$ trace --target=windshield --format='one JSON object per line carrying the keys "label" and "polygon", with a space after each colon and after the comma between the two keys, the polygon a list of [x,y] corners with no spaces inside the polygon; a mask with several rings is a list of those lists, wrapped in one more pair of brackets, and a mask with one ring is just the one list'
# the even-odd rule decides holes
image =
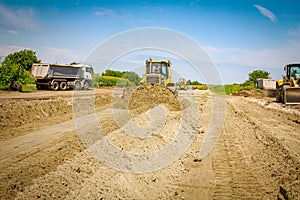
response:
{"label": "windshield", "polygon": [[162,74],[167,75],[168,73],[168,67],[166,63],[152,63],[152,68],[151,73]]}
{"label": "windshield", "polygon": [[86,72],[88,72],[92,74],[93,74],[93,68],[89,67],[86,67]]}
{"label": "windshield", "polygon": [[161,74],[161,64],[159,63],[152,63],[152,73]]}
{"label": "windshield", "polygon": [[291,66],[290,69],[290,77],[292,77],[296,79],[300,79],[300,65],[294,65],[296,66]]}

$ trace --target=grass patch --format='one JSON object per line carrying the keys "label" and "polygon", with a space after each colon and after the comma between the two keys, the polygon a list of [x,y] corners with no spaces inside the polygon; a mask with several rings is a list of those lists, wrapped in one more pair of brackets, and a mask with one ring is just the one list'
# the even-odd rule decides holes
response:
{"label": "grass patch", "polygon": [[97,87],[106,86],[134,86],[135,84],[127,79],[118,77],[108,76],[99,76],[99,78],[95,77],[94,78]]}
{"label": "grass patch", "polygon": [[[36,86],[35,84],[25,84],[23,85],[22,86],[22,91],[25,92],[37,91]],[[10,90],[10,86],[8,85],[0,85],[0,90],[4,90],[8,91]]]}
{"label": "grass patch", "polygon": [[262,93],[262,91],[260,89],[256,88],[254,84],[250,83],[252,84],[235,84],[217,85],[208,85],[208,88],[213,92],[217,94],[235,95],[239,93],[240,91],[247,90],[254,90],[260,92],[258,93]]}
{"label": "grass patch", "polygon": [[25,92],[37,91],[36,85],[34,84],[27,84],[22,86],[22,91]]}
{"label": "grass patch", "polygon": [[207,90],[208,89],[207,85],[201,84],[197,85],[192,85],[193,90],[194,89],[203,90]]}
{"label": "grass patch", "polygon": [[0,85],[0,90],[8,90],[9,88],[9,86],[7,85]]}

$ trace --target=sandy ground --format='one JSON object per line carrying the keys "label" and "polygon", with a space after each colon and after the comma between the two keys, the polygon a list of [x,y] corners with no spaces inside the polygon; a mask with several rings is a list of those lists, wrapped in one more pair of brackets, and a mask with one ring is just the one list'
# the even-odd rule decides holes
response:
{"label": "sandy ground", "polygon": [[[147,95],[152,97],[147,98],[137,91],[129,99],[123,98],[124,92],[97,89],[95,97],[91,91],[80,93],[72,99],[73,95],[70,91],[59,93],[48,91],[17,95],[18,93],[0,93],[0,195],[0,199],[78,199],[300,199],[300,133],[300,110],[298,106],[284,106],[268,99],[248,97],[226,96],[226,110],[223,128],[215,146],[205,158],[199,160],[199,152],[212,124],[217,124],[213,119],[213,113],[218,111],[219,107],[214,107],[213,100],[214,96],[204,92],[197,92],[195,97],[200,115],[196,123],[187,130],[194,133],[191,144],[181,155],[168,165],[155,171],[133,173],[115,169],[104,160],[100,161],[91,152],[96,148],[97,140],[85,140],[78,129],[82,128],[88,136],[92,131],[92,115],[103,132],[103,138],[125,152],[133,152],[139,155],[159,152],[168,144],[174,141],[183,121],[184,113],[191,104],[187,101],[177,100],[169,95],[163,96],[167,92],[154,88]],[[129,122],[150,128],[161,122],[149,119],[154,116],[164,121],[162,128],[156,127],[156,133],[143,138],[128,135],[124,129]],[[121,122],[113,113],[123,108],[118,102],[129,101],[130,118]],[[151,115],[152,110],[155,110],[157,105],[163,105],[165,119],[159,115]],[[107,159],[113,158],[117,162],[125,158],[114,158],[112,152],[107,151]],[[111,98],[112,91],[117,94],[117,98]],[[159,100],[154,100],[157,94],[161,94]],[[128,169],[138,170],[131,165]],[[158,159],[156,165],[164,162]],[[149,161],[148,166],[154,164]]]}

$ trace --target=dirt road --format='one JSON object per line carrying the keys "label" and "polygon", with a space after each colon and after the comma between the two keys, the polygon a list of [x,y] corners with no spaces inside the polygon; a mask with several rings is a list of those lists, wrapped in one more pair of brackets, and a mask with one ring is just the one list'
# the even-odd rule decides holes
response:
{"label": "dirt road", "polygon": [[[0,199],[56,199],[60,198],[69,199],[300,199],[300,181],[300,111],[298,107],[284,106],[262,99],[226,96],[226,114],[224,126],[222,132],[213,149],[207,157],[199,159],[199,151],[205,136],[212,122],[212,95],[202,92],[197,94],[200,117],[192,131],[196,133],[193,137],[192,143],[182,155],[168,166],[156,171],[144,173],[131,173],[119,171],[92,156],[91,149],[87,150],[77,132],[78,124],[74,123],[72,106],[74,102],[69,96],[39,100],[34,97],[30,100],[8,98],[0,102],[1,109],[0,114],[0,162],[1,166],[0,177]],[[105,94],[99,94],[87,102],[95,102],[95,109],[90,109],[94,112],[106,140],[125,151],[143,154],[155,151],[159,151],[174,140],[182,122],[181,113],[174,104],[165,105],[165,112],[166,116],[163,128],[156,134],[145,138],[133,137],[124,133],[123,129],[116,122],[112,100],[109,95]],[[151,104],[146,99],[142,99],[132,106],[132,121],[141,126],[147,126],[151,117],[151,111],[144,112],[146,108],[141,109],[141,100],[145,104]],[[83,106],[82,110],[87,111],[81,116],[87,116],[89,111],[88,103],[78,103]],[[15,110],[21,110],[16,115]],[[55,111],[58,115],[50,114]]]}

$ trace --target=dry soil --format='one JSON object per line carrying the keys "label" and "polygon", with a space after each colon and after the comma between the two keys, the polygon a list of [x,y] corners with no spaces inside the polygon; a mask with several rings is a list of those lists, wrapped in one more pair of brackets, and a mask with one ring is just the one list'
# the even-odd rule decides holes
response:
{"label": "dry soil", "polygon": [[[118,171],[95,158],[87,149],[77,131],[78,126],[74,121],[74,113],[80,104],[79,114],[75,117],[87,116],[94,113],[106,139],[124,151],[143,154],[155,151],[159,151],[174,140],[182,122],[181,110],[187,108],[180,105],[181,101],[175,98],[169,91],[152,86],[142,93],[140,89],[135,89],[130,92],[116,89],[83,91],[74,96],[72,91],[58,93],[49,91],[24,94],[5,92],[0,92],[0,199],[166,199],[300,199],[300,111],[299,106],[286,106],[276,103],[272,99],[236,96],[224,96],[226,103],[226,112],[222,131],[212,151],[204,159],[199,159],[199,152],[206,134],[211,124],[216,123],[211,120],[212,113],[216,111],[212,103],[213,95],[208,92],[194,91],[200,115],[197,125],[193,127],[193,142],[181,156],[169,165],[159,170],[145,173],[133,173]],[[126,134],[114,116],[114,109],[125,109],[120,102],[127,102],[132,121],[140,126],[149,126],[151,115],[149,110],[154,109],[159,105],[164,105],[165,123],[158,133],[146,138],[141,138]]]}

